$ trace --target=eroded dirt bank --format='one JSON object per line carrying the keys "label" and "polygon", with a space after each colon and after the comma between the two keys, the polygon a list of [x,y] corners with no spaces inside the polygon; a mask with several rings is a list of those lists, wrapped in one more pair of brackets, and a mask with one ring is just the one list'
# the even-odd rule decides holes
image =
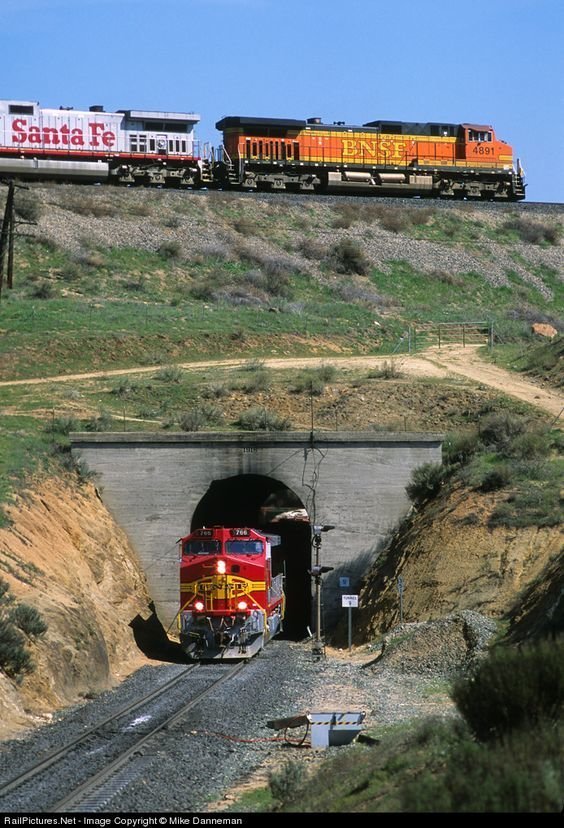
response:
{"label": "eroded dirt bank", "polygon": [[127,539],[103,504],[92,483],[74,487],[52,478],[19,496],[7,510],[12,526],[0,530],[0,574],[9,584],[11,593],[17,600],[36,607],[48,625],[46,635],[28,644],[36,668],[18,683],[0,672],[0,739],[50,718],[52,712],[110,687],[134,669],[148,662],[136,646],[130,623],[135,617],[150,617],[149,599],[143,574]]}

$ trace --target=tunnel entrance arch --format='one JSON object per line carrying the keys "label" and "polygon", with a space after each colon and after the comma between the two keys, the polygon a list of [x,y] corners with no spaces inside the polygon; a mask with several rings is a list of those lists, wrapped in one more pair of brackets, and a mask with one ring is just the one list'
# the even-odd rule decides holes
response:
{"label": "tunnel entrance arch", "polygon": [[282,482],[267,476],[254,474],[241,474],[213,481],[193,512],[190,531],[207,526],[249,527],[281,536],[281,544],[272,549],[273,573],[285,572],[286,611],[283,636],[295,640],[306,636],[311,616],[311,531],[309,519],[303,503],[297,495]]}

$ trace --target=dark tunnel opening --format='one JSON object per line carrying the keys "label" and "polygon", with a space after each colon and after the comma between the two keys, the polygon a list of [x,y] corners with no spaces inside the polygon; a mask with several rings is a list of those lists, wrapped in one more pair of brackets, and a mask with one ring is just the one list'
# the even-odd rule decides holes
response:
{"label": "dark tunnel opening", "polygon": [[308,571],[311,567],[311,532],[309,520],[304,506],[296,494],[281,482],[267,476],[247,474],[213,481],[194,512],[191,523],[191,531],[205,526],[248,527],[281,536],[281,545],[272,548],[273,575],[285,571],[286,610],[282,637],[293,640],[298,640],[306,636],[311,617],[311,578]]}

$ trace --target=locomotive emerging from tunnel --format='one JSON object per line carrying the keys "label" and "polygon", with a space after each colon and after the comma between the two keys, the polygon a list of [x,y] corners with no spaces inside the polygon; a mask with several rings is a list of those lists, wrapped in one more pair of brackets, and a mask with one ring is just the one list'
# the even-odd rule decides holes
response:
{"label": "locomotive emerging from tunnel", "polygon": [[279,537],[248,528],[211,527],[198,529],[179,540],[181,549],[179,630],[181,646],[187,657],[195,659],[239,659],[250,658],[262,648],[266,642],[281,630],[285,605],[283,586],[283,574],[272,575],[272,548],[280,542]]}

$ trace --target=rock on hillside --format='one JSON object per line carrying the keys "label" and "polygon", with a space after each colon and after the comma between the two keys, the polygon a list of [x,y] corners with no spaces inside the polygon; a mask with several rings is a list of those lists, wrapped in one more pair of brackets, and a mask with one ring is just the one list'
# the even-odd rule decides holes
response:
{"label": "rock on hillside", "polygon": [[146,662],[135,646],[130,621],[140,614],[147,616],[149,600],[143,575],[125,535],[116,525],[91,484],[72,488],[57,480],[51,479],[20,496],[6,509],[13,525],[0,530],[0,574],[9,584],[11,592],[16,599],[36,608],[48,624],[47,634],[29,645],[36,669],[18,682],[12,681],[0,670],[0,738],[49,717],[51,711],[107,689],[127,673]]}
{"label": "rock on hillside", "polygon": [[399,624],[399,606],[396,578],[401,574],[404,583],[403,616],[405,622],[422,622],[436,619],[458,610],[473,610],[495,618],[508,620],[517,627],[521,636],[546,624],[558,609],[564,582],[564,574],[558,564],[563,546],[560,527],[488,527],[488,520],[501,494],[470,491],[459,486],[428,508],[412,515],[398,531],[386,552],[382,553],[367,576],[361,597],[358,624],[364,638],[373,638]]}

